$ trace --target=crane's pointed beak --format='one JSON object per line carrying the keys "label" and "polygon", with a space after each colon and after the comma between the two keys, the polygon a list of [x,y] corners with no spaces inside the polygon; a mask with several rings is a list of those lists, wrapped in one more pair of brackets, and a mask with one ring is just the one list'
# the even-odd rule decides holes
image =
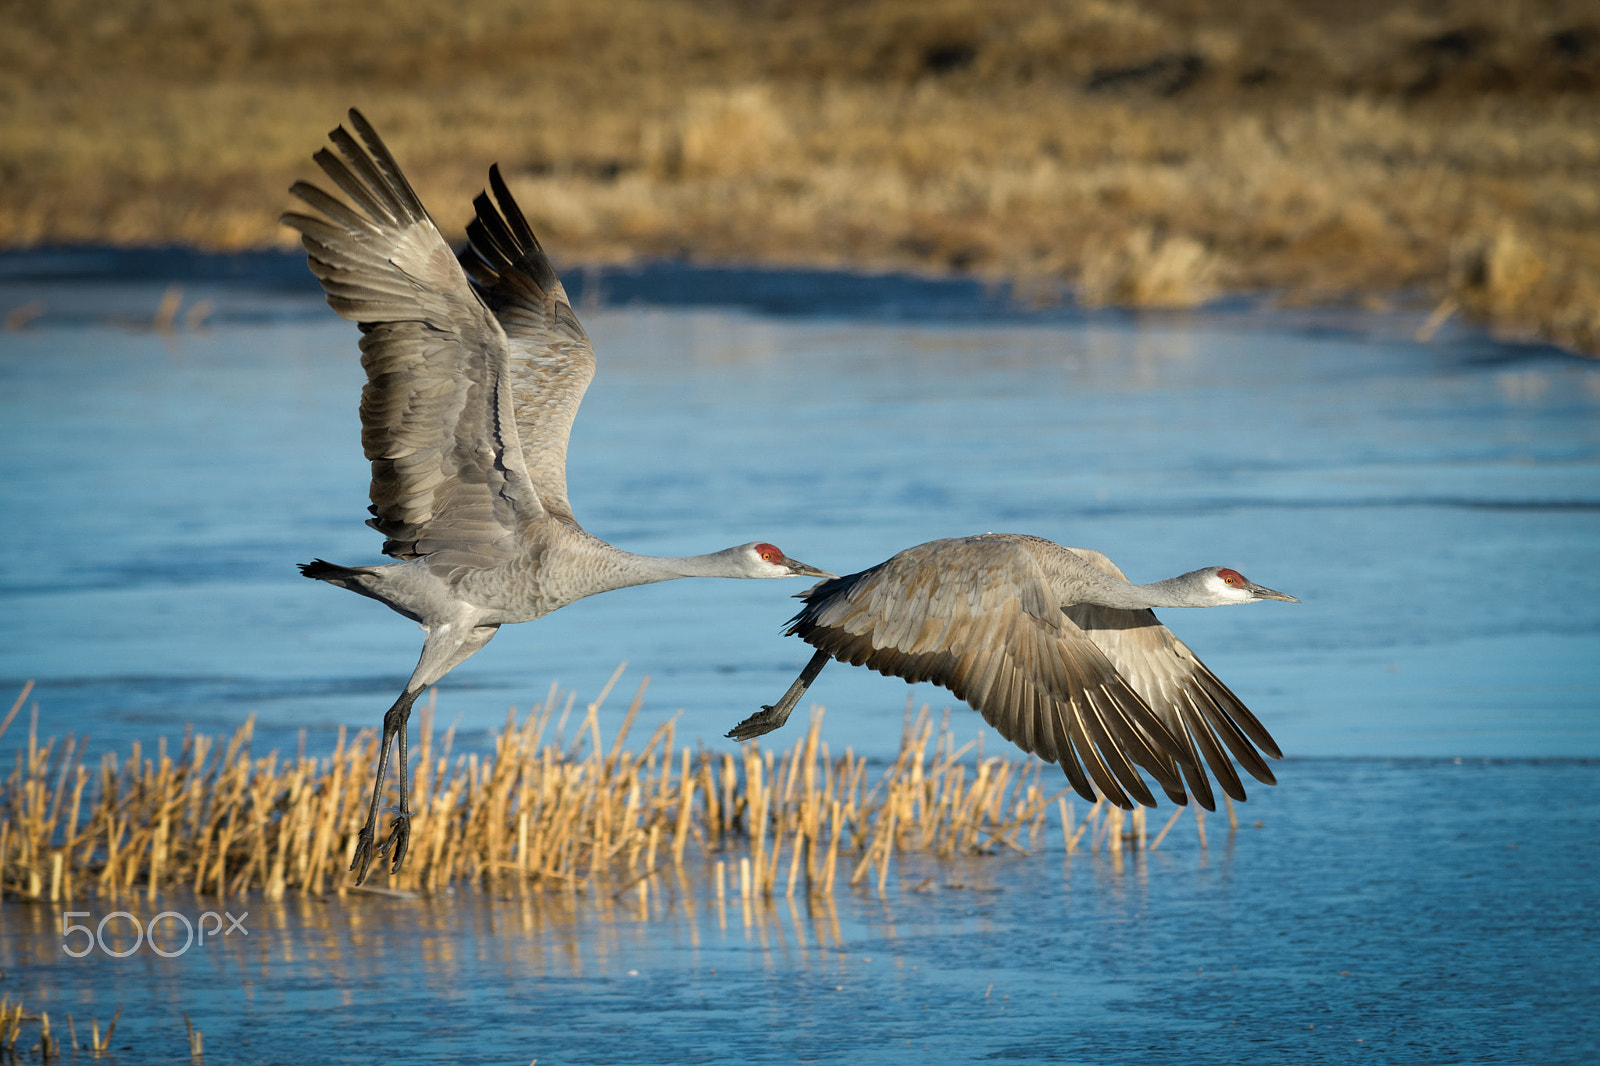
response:
{"label": "crane's pointed beak", "polygon": [[1296,597],[1252,583],[1251,590],[1257,599],[1270,599],[1297,603],[1301,602]]}
{"label": "crane's pointed beak", "polygon": [[781,560],[781,564],[787,566],[791,571],[791,576],[807,576],[826,579],[836,578],[838,575],[795,560],[785,555]]}

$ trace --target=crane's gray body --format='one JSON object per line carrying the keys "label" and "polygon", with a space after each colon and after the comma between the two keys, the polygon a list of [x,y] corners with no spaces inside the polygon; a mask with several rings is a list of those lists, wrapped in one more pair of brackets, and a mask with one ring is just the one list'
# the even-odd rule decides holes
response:
{"label": "crane's gray body", "polygon": [[[572,422],[594,372],[594,353],[559,280],[497,170],[489,171],[494,198],[480,193],[468,228],[469,246],[458,261],[382,142],[359,112],[348,115],[360,141],[340,126],[313,158],[348,199],[299,181],[290,190],[323,217],[288,212],[281,221],[301,232],[309,263],[335,312],[360,324],[362,363],[368,377],[360,401],[363,449],[372,466],[370,520],[393,563],[352,568],[316,560],[301,572],[376,599],[419,623],[426,633],[422,654],[399,700],[387,716],[372,813],[356,858],[364,877],[390,736],[401,736],[401,786],[405,794],[404,723],[417,694],[487,643],[501,625],[535,619],[584,597],[614,589],[686,576],[757,578],[827,575],[760,541],[685,559],[640,556],[610,545],[581,529],[567,500],[566,453]],[[405,851],[399,840],[395,868]]]}
{"label": "crane's gray body", "polygon": [[1061,766],[1076,790],[1092,800],[1098,792],[1120,806],[1155,802],[1134,766],[1148,770],[1174,802],[1185,803],[1190,791],[1209,810],[1215,803],[1204,768],[1208,765],[1227,795],[1243,800],[1245,791],[1226,753],[1260,781],[1275,783],[1260,753],[1282,757],[1277,745],[1248,708],[1155,617],[1152,607],[1205,606],[1294,598],[1254,584],[1231,570],[1214,566],[1148,585],[1133,585],[1104,554],[1023,534],[987,534],[922,543],[862,572],[822,582],[799,595],[806,602],[788,629],[820,651],[781,702],[753,716],[729,735],[744,739],[780,726],[828,656],[912,681],[931,681],[953,690],[1017,745]]}
{"label": "crane's gray body", "polygon": [[378,600],[427,627],[447,623],[471,626],[497,626],[534,620],[588,596],[625,587],[690,576],[756,577],[787,576],[743,571],[758,569],[745,560],[755,543],[704,556],[688,557],[650,557],[624,552],[579,528],[575,523],[552,522],[531,530],[516,546],[516,553],[493,566],[446,562],[439,554],[418,556],[383,565],[363,567],[336,567],[307,574],[346,587]]}

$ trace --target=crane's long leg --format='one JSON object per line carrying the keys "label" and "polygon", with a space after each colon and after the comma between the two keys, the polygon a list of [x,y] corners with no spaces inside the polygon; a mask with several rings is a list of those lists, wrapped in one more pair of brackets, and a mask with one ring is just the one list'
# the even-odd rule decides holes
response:
{"label": "crane's long leg", "polygon": [[[405,743],[406,727],[411,707],[422,690],[408,687],[385,714],[377,770],[366,822],[358,834],[358,841],[351,867],[356,873],[355,884],[359,886],[365,880],[369,866],[376,852],[374,845],[376,827],[384,786],[391,742],[398,732],[401,739],[400,771],[402,783],[401,814],[397,816],[395,827],[385,848],[392,842],[402,820],[409,821],[409,813],[407,809],[405,773],[406,766]],[[401,842],[401,852],[403,856],[406,842]],[[404,833],[408,840],[409,825]]]}
{"label": "crane's long leg", "polygon": [[831,657],[827,651],[817,651],[776,705],[764,705],[761,710],[740,723],[725,736],[741,741],[751,739],[777,729],[783,725],[804,693],[820,673]]}
{"label": "crane's long leg", "polygon": [[[403,693],[385,714],[378,766],[366,823],[359,832],[357,846],[350,869],[356,872],[355,885],[362,884],[375,855],[388,853],[392,873],[398,873],[408,850],[410,826],[408,759],[408,721],[412,706],[422,691],[486,644],[497,631],[498,626],[480,626],[469,629],[464,639],[455,639],[461,628],[447,625],[430,630],[419,662]],[[376,827],[382,798],[391,742],[397,740],[400,800],[389,835],[382,846],[375,847]]]}

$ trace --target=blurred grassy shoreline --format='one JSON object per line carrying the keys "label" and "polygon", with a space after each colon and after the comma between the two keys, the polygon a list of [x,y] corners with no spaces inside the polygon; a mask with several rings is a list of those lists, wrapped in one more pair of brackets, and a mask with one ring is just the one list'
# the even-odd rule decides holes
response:
{"label": "blurred grassy shoreline", "polygon": [[1083,303],[1187,307],[1226,293],[1271,290],[1290,303],[1384,302],[1398,292],[1424,293],[1443,314],[1459,309],[1504,333],[1600,352],[1600,12],[1579,2],[1290,3],[1285,0],[1023,3],[1016,0],[894,0],[873,4],[771,0],[598,0],[585,4],[381,0],[356,7],[283,0],[1,3],[8,31],[0,37],[0,246],[184,244],[219,251],[293,245],[276,221],[292,180],[316,173],[309,156],[352,104],[373,119],[449,237],[458,240],[489,163],[497,161],[560,265],[678,256],[697,261],[965,273],[1016,280],[1048,301],[1067,283]]}

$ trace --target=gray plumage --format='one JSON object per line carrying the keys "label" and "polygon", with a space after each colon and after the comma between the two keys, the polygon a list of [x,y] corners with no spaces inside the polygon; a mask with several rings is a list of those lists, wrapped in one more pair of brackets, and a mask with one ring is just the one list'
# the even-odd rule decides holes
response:
{"label": "gray plumage", "polygon": [[780,727],[830,657],[911,681],[932,681],[962,697],[1009,741],[1060,766],[1076,791],[1092,801],[1098,792],[1120,807],[1156,802],[1138,771],[1148,772],[1175,803],[1186,804],[1189,791],[1208,811],[1216,805],[1206,767],[1227,795],[1243,801],[1245,790],[1228,754],[1258,781],[1276,783],[1261,753],[1281,759],[1279,746],[1247,707],[1155,617],[1152,607],[1208,606],[1294,597],[1254,584],[1229,568],[1209,567],[1148,585],[1133,585],[1103,553],[1024,535],[988,534],[923,543],[859,573],[821,582],[799,596],[806,602],[787,631],[819,649],[777,706],[767,706],[727,734],[742,741]]}
{"label": "gray plumage", "polygon": [[[370,525],[384,535],[388,565],[345,567],[318,560],[300,567],[303,573],[376,599],[421,624],[426,633],[422,655],[402,694],[387,714],[371,806],[352,867],[360,884],[374,855],[390,848],[393,870],[403,862],[409,831],[405,721],[418,694],[487,643],[502,624],[532,620],[591,594],[690,575],[751,578],[833,575],[791,559],[770,543],[753,542],[698,557],[650,557],[622,551],[581,529],[566,496],[566,449],[574,418],[594,371],[594,353],[556,274],[495,166],[489,172],[492,195],[479,194],[468,230],[469,245],[458,261],[371,125],[352,108],[353,136],[341,125],[313,158],[348,200],[298,181],[290,192],[321,214],[285,213],[281,222],[301,232],[309,263],[335,312],[360,324],[362,364],[368,376],[360,401],[363,448],[372,465]],[[373,849],[378,809],[391,738],[398,738],[401,805],[384,846]]]}

